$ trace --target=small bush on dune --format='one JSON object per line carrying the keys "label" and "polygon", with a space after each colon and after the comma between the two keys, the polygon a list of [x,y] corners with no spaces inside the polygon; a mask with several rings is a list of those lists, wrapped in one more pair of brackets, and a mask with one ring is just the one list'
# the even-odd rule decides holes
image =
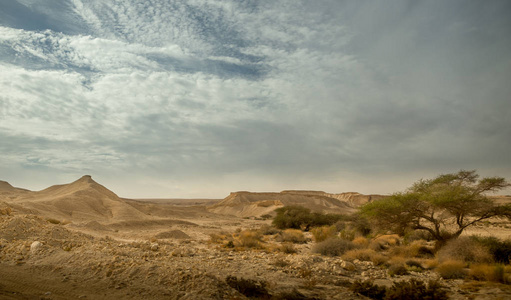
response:
{"label": "small bush on dune", "polygon": [[283,242],[300,243],[305,243],[306,239],[302,231],[297,229],[286,229],[279,235],[278,240]]}
{"label": "small bush on dune", "polygon": [[317,244],[312,248],[313,252],[318,253],[322,255],[329,256],[339,256],[350,250],[354,248],[353,242],[338,238],[331,238]]}
{"label": "small bush on dune", "polygon": [[439,264],[435,269],[437,273],[439,273],[442,278],[447,279],[460,279],[464,278],[467,274],[466,270],[465,269],[465,262],[461,261],[453,260],[448,260]]}
{"label": "small bush on dune", "polygon": [[316,227],[311,230],[311,232],[314,238],[315,242],[321,242],[327,239],[335,236],[337,232],[337,228],[336,227],[332,225],[333,226],[326,226]]}
{"label": "small bush on dune", "polygon": [[467,237],[459,237],[461,238],[454,239],[450,241],[443,247],[438,251],[437,256],[440,261],[453,260],[476,263],[489,263],[493,262],[493,258],[490,253],[488,248],[482,245],[475,240]]}

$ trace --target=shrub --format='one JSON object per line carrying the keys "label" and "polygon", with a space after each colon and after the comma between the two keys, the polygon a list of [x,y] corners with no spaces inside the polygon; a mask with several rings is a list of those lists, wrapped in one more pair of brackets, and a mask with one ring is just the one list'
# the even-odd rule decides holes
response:
{"label": "shrub", "polygon": [[238,291],[242,294],[250,298],[270,299],[270,295],[266,287],[267,283],[264,281],[257,281],[250,279],[238,278],[234,276],[227,276],[225,282],[230,286]]}
{"label": "shrub", "polygon": [[345,252],[354,248],[353,242],[338,238],[331,238],[319,243],[316,243],[312,250],[316,253],[320,253],[321,255],[332,256],[339,256],[345,253]]}
{"label": "shrub", "polygon": [[251,230],[246,230],[239,233],[238,239],[240,246],[250,248],[259,248],[261,245],[261,235],[259,232]]}
{"label": "shrub", "polygon": [[495,237],[487,236],[489,237],[474,236],[469,237],[474,240],[484,247],[486,247],[492,256],[495,262],[505,264],[509,264],[511,257],[511,240],[502,241]]}
{"label": "shrub", "polygon": [[353,283],[349,288],[352,292],[365,296],[372,299],[384,299],[386,294],[386,288],[383,286],[375,285],[372,281],[368,280],[363,281],[357,280],[353,282]]}
{"label": "shrub", "polygon": [[263,235],[272,235],[277,234],[281,232],[282,231],[272,226],[268,225],[262,225],[259,229],[258,231]]}
{"label": "shrub", "polygon": [[439,273],[442,278],[447,279],[461,279],[465,277],[466,276],[465,263],[461,261],[453,260],[448,260],[439,264],[435,269],[437,273]]}
{"label": "shrub", "polygon": [[404,264],[400,263],[394,263],[389,266],[387,271],[389,275],[389,276],[393,277],[397,275],[407,275],[408,273],[408,271]]}
{"label": "shrub", "polygon": [[289,254],[293,254],[298,252],[292,243],[282,243],[278,248],[278,250],[284,253]]}
{"label": "shrub", "polygon": [[275,210],[276,215],[273,220],[272,224],[276,227],[280,229],[292,228],[295,229],[302,229],[307,230],[312,227],[327,225],[331,225],[344,218],[342,215],[331,214],[311,213],[310,209],[300,206],[287,206],[279,208]]}
{"label": "shrub", "polygon": [[321,242],[327,239],[335,236],[337,232],[337,228],[336,227],[332,225],[333,226],[326,226],[316,227],[311,230],[311,232],[314,238],[315,242]]}
{"label": "shrub", "polygon": [[448,299],[447,291],[443,287],[438,281],[429,281],[427,286],[422,282],[415,279],[412,279],[408,281],[395,282],[391,288],[387,289],[386,294],[385,300],[399,300],[403,299],[412,300],[420,300],[424,299],[437,300],[441,300]]}
{"label": "shrub", "polygon": [[504,267],[501,265],[479,264],[475,264],[470,266],[470,271],[469,269],[468,277],[475,280],[484,281],[505,282],[504,271]]}
{"label": "shrub", "polygon": [[369,249],[354,249],[346,252],[342,257],[343,259],[348,260],[353,260],[357,259],[361,261],[372,261],[372,260],[375,255],[379,255],[378,253],[373,250]]}
{"label": "shrub", "polygon": [[300,243],[305,243],[306,239],[302,231],[297,229],[285,229],[280,235],[278,240],[283,242]]}
{"label": "shrub", "polygon": [[437,256],[440,261],[449,260],[455,260],[467,262],[478,263],[489,263],[493,262],[493,258],[490,253],[488,248],[482,245],[475,240],[467,237],[459,237],[461,238],[454,239],[445,244],[445,246],[438,251]]}
{"label": "shrub", "polygon": [[361,236],[353,239],[352,242],[353,242],[355,246],[362,248],[367,248],[369,246],[369,242],[367,238]]}
{"label": "shrub", "polygon": [[434,257],[433,251],[434,250],[424,245],[427,243],[423,240],[417,240],[408,245],[402,245],[391,248],[391,254],[394,256],[425,258],[430,258]]}

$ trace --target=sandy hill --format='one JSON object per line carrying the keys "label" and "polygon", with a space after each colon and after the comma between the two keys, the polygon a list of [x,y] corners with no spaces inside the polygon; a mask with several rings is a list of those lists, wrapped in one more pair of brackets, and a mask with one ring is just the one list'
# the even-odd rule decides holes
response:
{"label": "sandy hill", "polygon": [[298,191],[288,190],[277,193],[258,193],[242,191],[238,192],[234,192],[220,202],[207,208],[214,213],[233,215],[241,217],[260,216],[273,212],[277,208],[284,206],[294,205],[298,205],[306,207],[314,211],[326,213],[338,213],[345,214],[354,212],[357,207],[364,203],[384,197],[377,195],[364,195],[357,193],[329,194],[321,191]]}
{"label": "sandy hill", "polygon": [[144,219],[146,215],[123,201],[116,194],[94,181],[90,176],[86,175],[71,183],[60,185],[55,185],[41,191],[22,194],[18,194],[17,198],[11,199],[10,204],[19,209],[28,212],[40,214],[44,216],[77,221],[88,220],[95,220],[110,221],[140,219]]}

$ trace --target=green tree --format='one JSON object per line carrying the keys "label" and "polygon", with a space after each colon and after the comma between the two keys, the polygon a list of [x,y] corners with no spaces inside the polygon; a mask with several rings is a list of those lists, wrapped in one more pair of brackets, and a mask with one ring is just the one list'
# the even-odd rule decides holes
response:
{"label": "green tree", "polygon": [[506,217],[511,219],[511,204],[499,205],[492,199],[487,197],[488,193],[501,190],[511,185],[502,177],[489,177],[478,180],[479,176],[473,171],[462,171],[456,173],[441,175],[433,179],[418,181],[405,192],[398,193],[378,201],[368,203],[360,208],[360,212],[362,216],[367,218],[381,228],[393,229],[397,234],[402,234],[409,229],[428,231],[437,242],[443,243],[449,239],[458,237],[464,229],[483,220],[495,217]]}

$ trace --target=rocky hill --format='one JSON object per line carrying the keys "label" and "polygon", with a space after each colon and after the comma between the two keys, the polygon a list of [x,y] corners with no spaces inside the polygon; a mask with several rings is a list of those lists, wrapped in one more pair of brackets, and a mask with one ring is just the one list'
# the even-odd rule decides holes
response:
{"label": "rocky hill", "polygon": [[0,200],[5,202],[19,211],[41,215],[52,218],[81,221],[101,220],[103,221],[108,220],[112,221],[119,220],[144,219],[146,215],[129,205],[114,193],[108,189],[94,181],[90,176],[86,175],[75,181],[69,184],[55,185],[43,190],[35,192],[14,188],[7,183],[2,184],[1,187],[4,194],[0,195]]}

